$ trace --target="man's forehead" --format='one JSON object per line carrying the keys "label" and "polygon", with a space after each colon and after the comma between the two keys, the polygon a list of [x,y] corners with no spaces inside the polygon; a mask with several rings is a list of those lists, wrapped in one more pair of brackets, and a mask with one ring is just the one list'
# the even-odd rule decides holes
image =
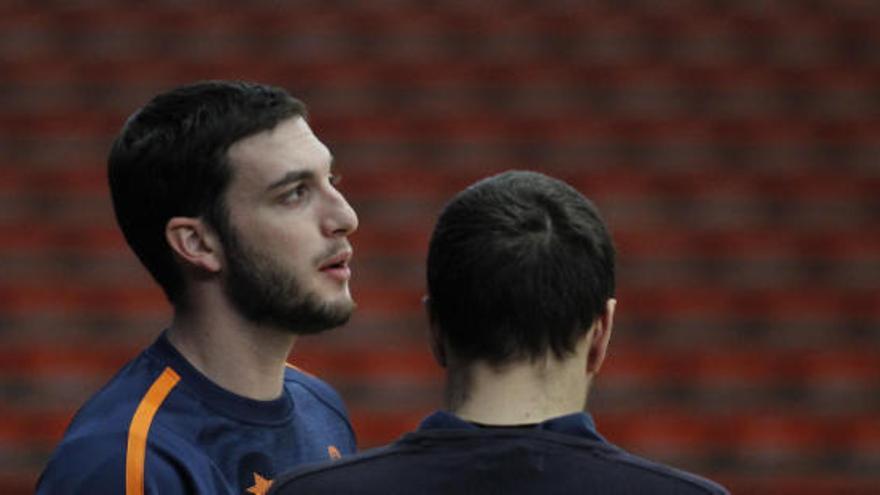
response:
{"label": "man's forehead", "polygon": [[317,138],[304,118],[299,116],[296,116],[280,121],[275,127],[258,132],[234,142],[229,149],[230,153],[240,153],[248,150],[252,148],[263,148],[280,147],[297,143],[306,143],[317,140]]}
{"label": "man's forehead", "polygon": [[247,137],[235,143],[229,148],[228,155],[234,165],[247,163],[251,164],[279,162],[285,163],[290,166],[298,166],[309,167],[327,164],[331,161],[332,157],[329,150],[315,135],[306,121],[301,117],[297,116],[281,122],[274,128]]}

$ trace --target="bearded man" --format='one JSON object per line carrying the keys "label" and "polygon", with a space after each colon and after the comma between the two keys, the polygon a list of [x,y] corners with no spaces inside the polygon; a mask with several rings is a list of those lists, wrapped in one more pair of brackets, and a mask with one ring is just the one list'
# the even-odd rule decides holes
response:
{"label": "bearded man", "polygon": [[113,144],[108,162],[110,188],[117,220],[129,245],[164,291],[173,308],[173,320],[154,343],[129,363],[79,410],[37,484],[38,494],[152,493],[171,494],[265,494],[276,474],[302,463],[335,458],[355,451],[354,435],[341,399],[327,384],[286,363],[297,338],[345,324],[355,307],[349,289],[351,249],[348,238],[358,227],[358,217],[337,188],[332,154],[307,125],[305,105],[279,88],[254,83],[211,81],[183,86],[157,96],[130,117]]}

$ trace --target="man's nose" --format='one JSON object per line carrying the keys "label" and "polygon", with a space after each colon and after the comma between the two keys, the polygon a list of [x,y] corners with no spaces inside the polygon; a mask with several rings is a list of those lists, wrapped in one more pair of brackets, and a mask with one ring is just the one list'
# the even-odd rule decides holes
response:
{"label": "man's nose", "polygon": [[324,223],[323,228],[326,235],[335,237],[340,236],[344,237],[350,235],[357,230],[359,223],[357,215],[340,191],[333,189],[328,193],[328,208],[323,221]]}

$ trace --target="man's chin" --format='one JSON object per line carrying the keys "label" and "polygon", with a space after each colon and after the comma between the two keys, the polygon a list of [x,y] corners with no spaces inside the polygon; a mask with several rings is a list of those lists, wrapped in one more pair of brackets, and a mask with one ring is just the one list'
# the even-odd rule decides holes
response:
{"label": "man's chin", "polygon": [[304,335],[315,334],[325,332],[341,326],[347,323],[350,319],[356,307],[356,303],[349,297],[346,297],[341,300],[330,302],[326,302],[318,308],[314,308],[308,321],[300,321],[298,325],[292,325],[288,328],[295,334]]}
{"label": "man's chin", "polygon": [[327,306],[328,311],[333,314],[336,318],[329,318],[337,322],[338,322],[334,327],[343,325],[349,321],[357,306],[353,299],[347,296],[344,300],[333,303]]}
{"label": "man's chin", "polygon": [[[347,313],[349,318],[357,306],[353,299],[347,285],[342,291],[338,290],[330,294],[327,294],[320,298],[321,300],[321,305],[324,310],[336,313]],[[317,298],[320,297],[317,291],[312,294]]]}

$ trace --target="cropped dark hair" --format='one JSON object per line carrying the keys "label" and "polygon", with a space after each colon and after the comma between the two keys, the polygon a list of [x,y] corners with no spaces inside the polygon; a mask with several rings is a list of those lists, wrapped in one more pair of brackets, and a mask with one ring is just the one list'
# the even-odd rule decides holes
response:
{"label": "cropped dark hair", "polygon": [[607,229],[596,207],[578,191],[563,182],[535,172],[511,171],[482,180],[456,195],[442,211],[430,241],[427,268],[430,319],[441,329],[454,355],[467,361],[482,360],[497,365],[513,359],[538,358],[552,350],[556,356],[563,357],[573,352],[576,341],[588,331],[597,317],[605,313],[607,300],[613,297],[615,288],[615,251]]}
{"label": "cropped dark hair", "polygon": [[150,102],[130,117],[113,143],[108,160],[109,183],[116,217],[127,242],[173,303],[178,305],[185,290],[183,276],[166,241],[165,230],[168,221],[175,216],[202,217],[216,228],[226,220],[223,196],[232,176],[227,154],[231,144],[256,133],[271,129],[287,118],[306,115],[305,105],[280,88],[247,82],[207,81],[179,87],[154,97]]}

